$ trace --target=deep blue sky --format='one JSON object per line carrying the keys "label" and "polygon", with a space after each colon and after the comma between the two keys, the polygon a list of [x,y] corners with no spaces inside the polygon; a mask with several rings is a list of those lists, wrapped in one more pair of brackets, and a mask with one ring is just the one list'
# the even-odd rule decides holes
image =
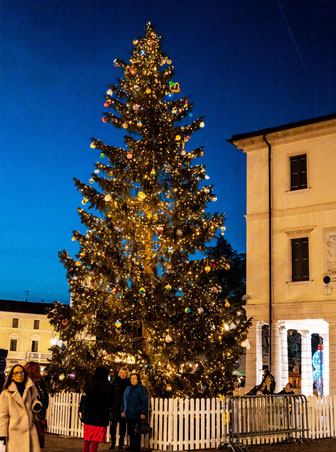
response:
{"label": "deep blue sky", "polygon": [[101,123],[105,91],[109,83],[113,83],[122,73],[112,65],[114,57],[129,59],[133,39],[143,35],[145,24],[150,20],[163,38],[163,49],[173,61],[176,75],[173,80],[181,82],[181,96],[187,96],[195,103],[194,116],[205,115],[206,127],[198,132],[192,144],[205,146],[204,161],[217,195],[216,210],[226,212],[227,238],[237,251],[245,251],[245,156],[225,141],[233,135],[336,112],[335,0],[172,0],[165,2],[154,0],[81,0],[0,0],[1,37],[0,50],[1,186],[0,298],[25,300],[24,290],[29,290],[29,301],[69,301],[65,270],[58,260],[57,252],[65,248],[72,253],[72,230],[80,227],[76,210],[82,198],[73,186],[73,176],[87,182],[98,156],[89,146],[91,137],[99,138],[110,144],[121,145],[120,135],[112,126]]}

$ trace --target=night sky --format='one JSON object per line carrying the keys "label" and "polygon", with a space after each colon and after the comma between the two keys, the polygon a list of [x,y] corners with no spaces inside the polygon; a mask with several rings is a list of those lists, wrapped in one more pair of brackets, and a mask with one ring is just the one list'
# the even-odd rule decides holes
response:
{"label": "night sky", "polygon": [[113,66],[113,58],[130,59],[132,40],[143,35],[146,22],[152,22],[163,39],[162,50],[172,59],[175,70],[174,80],[181,83],[181,96],[188,96],[194,104],[194,118],[204,115],[206,127],[192,136],[192,148],[205,145],[204,162],[219,201],[211,205],[211,211],[226,212],[227,239],[238,252],[245,252],[245,156],[225,141],[233,135],[334,113],[336,109],[336,45],[335,32],[336,0],[173,0],[169,1],[111,0],[0,0],[1,41],[0,45],[1,189],[0,299],[24,300],[29,289],[29,301],[69,301],[69,295],[65,271],[58,259],[57,252],[65,248],[74,256],[75,246],[71,240],[73,230],[81,227],[76,210],[82,198],[73,185],[74,176],[87,183],[100,154],[90,148],[91,137],[100,138],[108,144],[123,146],[122,133],[110,125],[102,123],[103,101],[108,85],[121,77],[121,70]]}

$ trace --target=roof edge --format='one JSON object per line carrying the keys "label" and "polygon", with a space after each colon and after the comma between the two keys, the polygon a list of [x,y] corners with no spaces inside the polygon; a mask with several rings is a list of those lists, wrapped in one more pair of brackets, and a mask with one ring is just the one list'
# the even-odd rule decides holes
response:
{"label": "roof edge", "polygon": [[331,114],[322,116],[310,119],[289,123],[282,125],[278,126],[245,133],[233,135],[229,140],[225,140],[231,144],[232,144],[236,141],[245,139],[269,134],[285,130],[304,126],[312,124],[319,123],[331,120],[336,118],[336,112]]}

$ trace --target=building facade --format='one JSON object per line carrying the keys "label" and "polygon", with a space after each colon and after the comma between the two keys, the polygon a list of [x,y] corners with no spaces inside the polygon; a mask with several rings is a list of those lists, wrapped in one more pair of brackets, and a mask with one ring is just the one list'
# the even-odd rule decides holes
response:
{"label": "building facade", "polygon": [[[288,382],[288,334],[294,331],[301,335],[301,389],[304,394],[312,394],[314,371],[319,372],[324,394],[336,394],[336,176],[336,114],[235,136],[228,141],[246,153],[247,159],[247,204],[246,211],[247,233],[247,317],[253,317],[253,324],[249,332],[250,349],[247,353],[247,389],[260,382],[265,361],[263,354],[263,332],[266,326],[269,332],[269,349],[268,366],[275,377],[278,391]],[[318,335],[323,352],[317,356],[318,363],[312,361],[312,334]]]}
{"label": "building facade", "polygon": [[51,358],[51,354],[48,350],[52,344],[57,342],[58,338],[48,320],[47,315],[47,309],[53,306],[52,304],[37,303],[6,300],[0,300],[0,348],[8,350],[7,367],[8,368],[15,364],[23,364],[29,361],[35,361],[41,364],[47,364],[49,358]]}

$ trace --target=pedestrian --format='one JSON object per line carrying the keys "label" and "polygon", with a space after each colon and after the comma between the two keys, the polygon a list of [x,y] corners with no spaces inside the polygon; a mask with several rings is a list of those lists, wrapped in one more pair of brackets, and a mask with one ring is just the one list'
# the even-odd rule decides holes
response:
{"label": "pedestrian", "polygon": [[20,365],[15,365],[10,371],[3,387],[3,390],[0,396],[0,440],[6,443],[6,452],[40,452],[38,436],[34,421],[33,413],[37,413],[41,411],[42,405],[38,398],[38,392],[33,382],[28,376],[24,368]]}
{"label": "pedestrian", "polygon": [[100,442],[106,441],[106,433],[109,422],[110,397],[111,391],[111,386],[108,379],[108,370],[104,367],[97,367],[94,375],[89,377],[84,389],[85,395],[85,400],[82,417],[82,420],[84,424],[84,437],[83,452],[96,452],[97,449]]}
{"label": "pedestrian", "polygon": [[38,392],[38,398],[42,405],[42,409],[38,414],[34,414],[35,421],[35,425],[37,429],[40,444],[40,448],[43,449],[45,441],[45,431],[47,430],[46,411],[48,407],[49,403],[49,398],[47,388],[43,378],[41,374],[41,369],[39,363],[33,361],[29,361],[24,367],[27,373],[29,378],[33,381]]}
{"label": "pedestrian", "polygon": [[118,376],[113,380],[112,385],[111,396],[110,419],[110,428],[111,444],[109,448],[110,450],[114,450],[116,447],[116,431],[118,423],[119,425],[119,434],[118,449],[121,450],[123,449],[124,441],[126,430],[126,419],[121,416],[121,409],[124,391],[125,391],[126,387],[130,385],[130,380],[128,377],[129,373],[127,367],[122,367],[119,371]]}
{"label": "pedestrian", "polygon": [[0,348],[0,393],[1,393],[5,380],[6,361],[6,358],[8,354],[8,350]]}
{"label": "pedestrian", "polygon": [[146,419],[148,408],[148,397],[146,389],[141,383],[140,375],[137,373],[132,373],[130,377],[131,385],[126,388],[123,397],[121,416],[126,418],[127,422],[128,432],[130,439],[130,445],[129,450],[135,452],[140,451],[141,436],[142,435],[136,432],[136,425]]}
{"label": "pedestrian", "polygon": [[[265,379],[262,383],[260,389],[261,394],[266,395],[273,395],[274,393],[275,385],[275,381],[274,377],[270,374],[268,375],[267,375]],[[257,393],[258,394],[259,390]]]}
{"label": "pedestrian", "polygon": [[240,387],[239,388],[239,383],[238,379],[235,379],[233,383],[233,388],[232,395],[235,396],[241,396],[245,394],[245,392],[244,388]]}
{"label": "pedestrian", "polygon": [[270,395],[274,394],[275,387],[276,385],[274,376],[270,373],[268,369],[264,369],[264,377],[261,383],[262,384],[257,385],[250,390],[250,391],[245,394],[247,395]]}
{"label": "pedestrian", "polygon": [[295,395],[292,384],[289,381],[284,388],[277,394],[281,395]]}

